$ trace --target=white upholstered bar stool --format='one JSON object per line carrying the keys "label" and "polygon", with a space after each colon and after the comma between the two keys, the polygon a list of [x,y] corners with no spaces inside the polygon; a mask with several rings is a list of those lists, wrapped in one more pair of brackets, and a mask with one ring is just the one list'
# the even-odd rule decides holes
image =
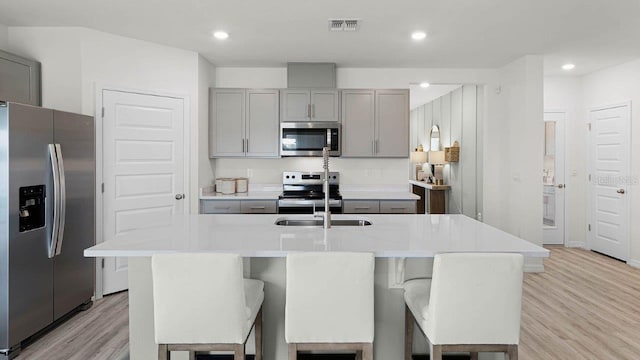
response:
{"label": "white upholstered bar stool", "polygon": [[414,320],[431,344],[431,360],[441,360],[443,352],[471,352],[471,358],[477,360],[479,352],[505,352],[510,360],[517,360],[520,329],[523,273],[523,256],[519,254],[502,254],[458,253],[436,255],[434,261],[432,279],[418,279],[406,281],[404,285],[404,297],[406,306],[405,325],[405,360],[411,360]]}
{"label": "white upholstered bar stool", "polygon": [[358,359],[373,360],[374,320],[374,272],[375,262],[374,255],[370,253],[299,253],[287,255],[286,274],[285,338],[288,344],[289,360],[297,359],[298,351],[354,351]]}
{"label": "white upholstered bar stool", "polygon": [[243,266],[241,256],[233,254],[161,254],[152,256],[153,297],[155,330],[155,339],[158,346],[158,359],[163,360],[170,359],[170,351],[189,351],[191,360],[197,351],[233,351],[235,360],[245,360],[245,345],[251,329],[255,324],[256,360],[262,360],[262,305],[264,297],[264,284],[261,280],[243,279]]}

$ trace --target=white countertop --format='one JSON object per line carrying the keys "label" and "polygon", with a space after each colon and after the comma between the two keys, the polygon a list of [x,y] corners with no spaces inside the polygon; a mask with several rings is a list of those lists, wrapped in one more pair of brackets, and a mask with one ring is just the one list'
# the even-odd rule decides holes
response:
{"label": "white countertop", "polygon": [[[407,190],[403,190],[403,187],[394,186],[376,187],[367,186],[345,185],[340,191],[344,200],[416,200],[420,197]],[[264,185],[250,185],[247,193],[224,194],[213,192],[213,187],[200,188],[200,200],[277,200],[282,192],[282,186]]]}
{"label": "white countertop", "polygon": [[431,190],[448,190],[452,187],[449,185],[437,185],[429,183],[422,181],[413,180],[409,180],[409,184],[415,185]]}
{"label": "white countertop", "polygon": [[200,196],[200,200],[274,200],[278,200],[279,196],[281,195],[282,191],[250,191],[245,193],[225,194],[218,193],[212,192],[202,192]]}
{"label": "white countertop", "polygon": [[[436,253],[453,252],[515,252],[531,257],[549,257],[548,250],[463,215],[370,215],[366,216],[334,215],[334,219],[356,218],[370,220],[374,225],[363,227],[335,227],[325,230],[319,227],[276,226],[274,222],[284,215],[175,215],[167,226],[138,230],[120,235],[116,238],[85,250],[86,257],[146,257],[158,253],[191,252],[229,252],[238,253],[245,257],[285,257],[289,252],[308,251],[337,251],[374,252],[377,257],[433,257]],[[308,215],[291,215],[287,218],[312,218]]]}

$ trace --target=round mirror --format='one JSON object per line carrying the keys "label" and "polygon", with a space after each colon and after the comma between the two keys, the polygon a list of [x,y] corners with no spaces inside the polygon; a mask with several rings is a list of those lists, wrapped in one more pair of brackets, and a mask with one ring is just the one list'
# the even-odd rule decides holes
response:
{"label": "round mirror", "polygon": [[433,125],[430,131],[430,146],[429,150],[432,151],[439,151],[440,149],[440,133],[439,128],[437,125]]}

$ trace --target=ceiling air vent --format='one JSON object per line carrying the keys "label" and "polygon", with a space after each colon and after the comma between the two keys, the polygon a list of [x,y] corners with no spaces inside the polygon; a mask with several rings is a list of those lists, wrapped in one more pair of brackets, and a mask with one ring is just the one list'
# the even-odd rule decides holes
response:
{"label": "ceiling air vent", "polygon": [[359,27],[359,23],[360,19],[329,19],[329,31],[356,31]]}

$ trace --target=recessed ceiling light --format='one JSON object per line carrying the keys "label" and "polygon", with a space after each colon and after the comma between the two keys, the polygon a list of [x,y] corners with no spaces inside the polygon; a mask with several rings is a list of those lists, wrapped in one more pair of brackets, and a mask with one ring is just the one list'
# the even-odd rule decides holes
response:
{"label": "recessed ceiling light", "polygon": [[422,88],[427,88],[431,85],[427,82],[423,82],[418,85]]}
{"label": "recessed ceiling light", "polygon": [[422,40],[426,38],[426,33],[422,31],[416,31],[411,34],[411,38],[414,40]]}
{"label": "recessed ceiling light", "polygon": [[213,34],[215,38],[223,40],[228,38],[229,36],[230,35],[226,32],[222,31],[217,31]]}
{"label": "recessed ceiling light", "polygon": [[575,64],[569,63],[565,64],[562,67],[563,70],[571,70],[575,68]]}

